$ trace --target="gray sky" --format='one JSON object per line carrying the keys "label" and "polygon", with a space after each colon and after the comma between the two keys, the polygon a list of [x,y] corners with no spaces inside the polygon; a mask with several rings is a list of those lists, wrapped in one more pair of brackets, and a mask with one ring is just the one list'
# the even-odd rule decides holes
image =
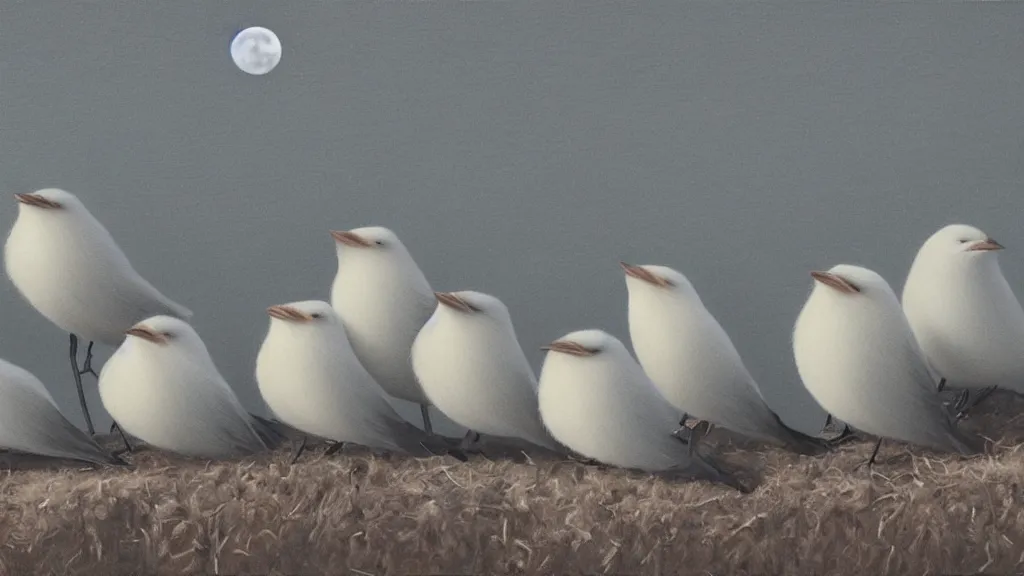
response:
{"label": "gray sky", "polygon": [[[936,4],[681,4],[658,7],[628,3],[312,3],[244,1],[153,3],[0,1],[0,192],[0,224],[8,228],[17,212],[11,194],[57,185],[78,194],[118,240],[137,268],[165,293],[188,306],[219,367],[251,409],[262,410],[252,373],[254,358],[267,326],[266,305],[328,296],[336,262],[329,229],[385,224],[403,237],[436,289],[476,289],[496,294],[510,307],[525,352],[539,369],[540,346],[572,330],[599,326],[627,340],[624,281],[617,260],[670,265],[687,274],[734,341],[774,407],[788,422],[808,431],[818,427],[822,414],[798,382],[790,345],[791,327],[810,288],[808,271],[846,261],[876,268],[899,290],[918,245],[939,226],[956,221],[977,225],[1008,247],[1001,260],[1012,286],[1019,288],[1024,274],[1022,123],[1024,119],[1024,5],[1017,3]],[[7,280],[0,284],[0,355],[40,375],[71,418],[82,423],[67,363],[67,337],[24,303]],[[254,24],[274,29],[285,48],[280,66],[264,77],[247,76],[235,68],[227,50],[234,32]],[[92,409],[101,412],[94,379],[86,379]]]}

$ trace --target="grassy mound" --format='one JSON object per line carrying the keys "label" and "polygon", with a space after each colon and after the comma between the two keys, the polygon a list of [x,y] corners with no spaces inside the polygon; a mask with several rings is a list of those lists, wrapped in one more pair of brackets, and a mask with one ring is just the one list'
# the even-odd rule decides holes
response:
{"label": "grassy mound", "polygon": [[478,456],[465,464],[448,457],[409,459],[348,451],[326,458],[317,450],[290,466],[286,451],[239,462],[194,461],[143,450],[134,455],[135,471],[40,468],[26,460],[0,477],[0,574],[183,574],[435,574],[532,573],[687,574],[694,573],[765,574],[1014,573],[1024,564],[1024,510],[1020,486],[1024,473],[1022,400],[997,394],[987,401],[988,413],[966,420],[964,428],[993,438],[988,455],[965,460],[884,442],[876,467],[851,471],[870,454],[872,442],[851,443],[822,458],[801,457],[763,446],[740,445],[717,430],[708,438],[732,465],[752,470],[760,487],[750,496],[705,483],[683,482],[539,457],[493,458]]}

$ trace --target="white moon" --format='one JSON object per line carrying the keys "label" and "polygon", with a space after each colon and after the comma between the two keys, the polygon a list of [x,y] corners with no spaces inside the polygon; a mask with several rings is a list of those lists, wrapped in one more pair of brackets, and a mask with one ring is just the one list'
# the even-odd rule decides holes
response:
{"label": "white moon", "polygon": [[231,42],[230,51],[234,62],[239,69],[249,74],[256,75],[263,75],[275,68],[281,59],[282,47],[278,37],[273,31],[262,27],[250,27],[237,34]]}

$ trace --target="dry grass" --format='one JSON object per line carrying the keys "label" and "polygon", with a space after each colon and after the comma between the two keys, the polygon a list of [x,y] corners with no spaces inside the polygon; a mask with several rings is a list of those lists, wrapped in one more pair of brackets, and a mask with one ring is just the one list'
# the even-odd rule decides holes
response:
{"label": "dry grass", "polygon": [[986,456],[968,459],[932,454],[893,443],[884,444],[876,468],[850,471],[870,453],[871,443],[853,443],[824,458],[799,457],[762,447],[756,451],[719,439],[730,460],[760,470],[760,487],[750,496],[702,483],[677,482],[616,470],[603,470],[569,461],[477,458],[464,465],[449,457],[415,460],[350,453],[325,458],[316,450],[291,467],[284,452],[241,462],[210,464],[141,450],[135,457],[136,471],[18,470],[0,475],[0,574],[184,574],[482,574],[486,573],[733,574],[869,574],[1014,573],[1024,564],[1024,510],[1020,486],[1024,472],[1022,400],[996,395],[989,400],[990,413],[964,423],[967,429],[1004,432]]}

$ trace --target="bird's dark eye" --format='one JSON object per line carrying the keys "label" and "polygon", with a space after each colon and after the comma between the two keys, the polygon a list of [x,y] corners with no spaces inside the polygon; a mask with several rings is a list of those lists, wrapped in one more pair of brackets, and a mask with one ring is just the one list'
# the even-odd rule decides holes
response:
{"label": "bird's dark eye", "polygon": [[379,246],[383,246],[383,241],[379,240],[377,240],[376,239],[375,244]]}
{"label": "bird's dark eye", "polygon": [[315,319],[319,319],[323,317],[324,316],[320,313],[314,313],[310,316]]}
{"label": "bird's dark eye", "polygon": [[969,242],[969,239],[961,239],[960,238],[959,243],[961,243],[961,244]]}
{"label": "bird's dark eye", "polygon": [[161,334],[164,334],[162,335],[169,338],[173,337],[173,333],[172,333],[169,331],[165,331]]}

